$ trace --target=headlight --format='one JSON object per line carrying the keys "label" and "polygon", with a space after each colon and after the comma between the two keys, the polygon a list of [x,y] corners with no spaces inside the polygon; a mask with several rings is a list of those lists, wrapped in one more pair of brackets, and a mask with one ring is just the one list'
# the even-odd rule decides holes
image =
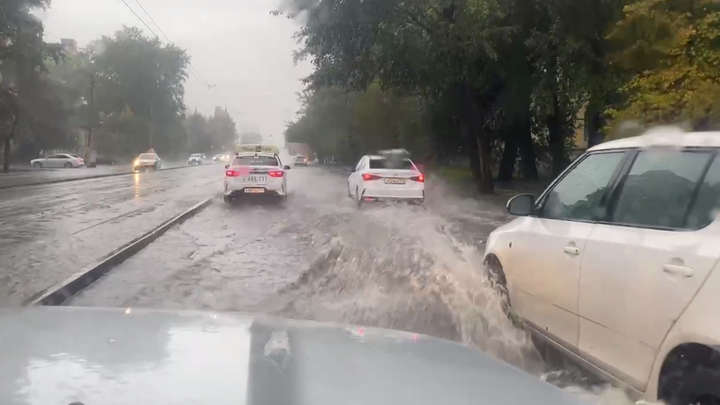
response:
{"label": "headlight", "polygon": [[139,159],[136,159],[133,163],[134,167],[135,166],[139,165]]}

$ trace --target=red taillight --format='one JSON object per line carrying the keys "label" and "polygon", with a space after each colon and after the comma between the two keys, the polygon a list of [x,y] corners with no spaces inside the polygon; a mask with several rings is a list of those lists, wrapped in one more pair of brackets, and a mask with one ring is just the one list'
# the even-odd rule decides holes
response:
{"label": "red taillight", "polygon": [[270,171],[268,173],[270,177],[278,178],[283,177],[284,173],[283,171]]}
{"label": "red taillight", "polygon": [[380,176],[366,173],[362,175],[364,181],[368,181],[377,180],[381,178]]}
{"label": "red taillight", "polygon": [[229,177],[238,177],[240,176],[240,172],[235,170],[226,170],[226,176]]}
{"label": "red taillight", "polygon": [[419,182],[423,183],[425,179],[423,174],[419,174],[418,176],[411,177],[411,180],[418,182]]}

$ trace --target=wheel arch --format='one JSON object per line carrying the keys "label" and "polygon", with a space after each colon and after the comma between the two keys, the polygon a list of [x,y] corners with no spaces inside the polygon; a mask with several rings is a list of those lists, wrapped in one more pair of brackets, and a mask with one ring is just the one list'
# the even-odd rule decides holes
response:
{"label": "wheel arch", "polygon": [[701,367],[720,370],[720,346],[691,342],[686,342],[678,345],[668,352],[661,366],[658,379],[657,394],[658,399],[663,400],[671,397],[673,393],[677,388],[674,383],[678,380],[674,377],[681,377],[695,369]]}

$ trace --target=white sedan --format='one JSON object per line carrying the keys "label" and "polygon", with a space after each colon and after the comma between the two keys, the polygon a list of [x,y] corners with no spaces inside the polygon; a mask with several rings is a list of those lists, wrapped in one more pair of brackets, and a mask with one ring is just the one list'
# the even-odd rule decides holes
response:
{"label": "white sedan", "polygon": [[671,405],[692,404],[716,404],[720,402],[720,268],[720,132],[687,133],[658,129],[643,136],[612,141],[595,146],[580,157],[536,199],[527,193],[515,196],[508,203],[508,212],[519,217],[492,232],[487,241],[485,256],[486,268],[500,295],[506,297],[511,311],[520,317],[534,334],[603,378],[652,403],[662,401]]}
{"label": "white sedan", "polygon": [[403,158],[398,161],[377,155],[367,155],[362,157],[348,179],[348,196],[354,199],[359,207],[364,201],[400,200],[416,202],[423,202],[425,197],[424,186],[425,177],[410,159]]}
{"label": "white sedan", "polygon": [[278,156],[272,153],[246,153],[237,154],[231,163],[226,166],[224,181],[223,197],[226,203],[231,203],[234,199],[249,196],[270,196],[279,198],[283,200],[287,200],[287,180],[286,171],[290,170],[290,166],[283,166]]}
{"label": "white sedan", "polygon": [[68,154],[56,154],[44,158],[32,159],[31,164],[33,168],[72,168],[85,167],[84,159],[76,155]]}

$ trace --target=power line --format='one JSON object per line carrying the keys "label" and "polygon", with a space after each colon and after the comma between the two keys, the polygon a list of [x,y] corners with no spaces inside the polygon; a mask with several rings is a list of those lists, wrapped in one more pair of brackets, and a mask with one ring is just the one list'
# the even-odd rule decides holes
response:
{"label": "power line", "polygon": [[162,29],[152,17],[146,10],[140,2],[139,0],[135,0],[138,5],[146,15],[150,18],[151,22],[155,25],[169,43],[173,43],[172,42]]}
{"label": "power line", "polygon": [[129,6],[125,0],[121,0],[124,5],[142,22],[145,27],[157,37],[159,37],[141,17]]}
{"label": "power line", "polygon": [[[168,37],[164,31],[149,13],[144,7],[139,0],[135,0],[138,5],[147,16],[150,20],[164,36],[168,43],[173,43],[173,41]],[[197,70],[192,64],[191,62],[188,62],[188,67],[190,72],[203,82],[208,89],[211,89],[215,87],[215,85],[211,85]],[[159,37],[156,33],[155,36]],[[124,2],[126,0],[121,0]]]}

